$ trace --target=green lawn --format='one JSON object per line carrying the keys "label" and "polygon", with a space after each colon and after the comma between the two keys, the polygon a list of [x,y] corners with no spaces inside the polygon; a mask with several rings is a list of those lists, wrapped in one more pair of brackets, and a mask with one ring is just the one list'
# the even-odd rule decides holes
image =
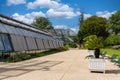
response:
{"label": "green lawn", "polygon": [[101,51],[106,51],[108,56],[109,54],[111,56],[113,54],[117,54],[119,56],[116,58],[120,58],[120,49],[114,50],[116,49],[101,49]]}

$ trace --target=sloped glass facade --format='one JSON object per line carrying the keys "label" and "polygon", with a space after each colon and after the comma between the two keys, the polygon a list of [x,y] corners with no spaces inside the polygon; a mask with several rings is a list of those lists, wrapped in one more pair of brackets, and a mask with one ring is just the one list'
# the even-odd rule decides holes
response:
{"label": "sloped glass facade", "polygon": [[8,17],[7,18],[1,15],[0,16],[0,22],[1,20],[0,25],[0,51],[4,52],[11,51],[21,51],[36,50],[44,50],[49,49],[62,47],[63,45],[63,41],[54,36],[51,35],[46,32],[44,32],[35,28],[32,27],[26,24],[12,19]]}

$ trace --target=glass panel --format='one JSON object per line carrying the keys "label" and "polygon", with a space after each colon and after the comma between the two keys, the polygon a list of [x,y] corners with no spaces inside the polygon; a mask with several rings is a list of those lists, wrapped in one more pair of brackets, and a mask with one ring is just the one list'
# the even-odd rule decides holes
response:
{"label": "glass panel", "polygon": [[26,39],[28,46],[29,50],[33,50],[37,49],[36,43],[34,38],[30,37],[26,37]]}
{"label": "glass panel", "polygon": [[0,30],[4,33],[8,33],[8,32],[4,26],[5,24],[0,23]]}
{"label": "glass panel", "polygon": [[30,31],[29,32],[29,33],[31,37],[35,37],[35,36],[34,32]]}
{"label": "glass panel", "polygon": [[21,29],[20,28],[16,28],[17,33],[15,34],[22,35],[23,35],[23,33]]}
{"label": "glass panel", "polygon": [[12,32],[12,27],[8,25],[4,25],[4,26],[8,32],[8,33],[12,34],[10,33],[14,34],[13,30]]}
{"label": "glass panel", "polygon": [[42,36],[42,34],[39,34],[39,38],[43,39]]}
{"label": "glass panel", "polygon": [[29,36],[29,32],[26,30],[24,30],[24,34],[25,36]]}
{"label": "glass panel", "polygon": [[41,38],[41,35],[38,33],[35,35],[39,38]]}
{"label": "glass panel", "polygon": [[25,31],[24,29],[18,28],[20,32],[18,33],[24,36],[26,36]]}
{"label": "glass panel", "polygon": [[40,37],[38,37],[36,32],[34,32],[34,37],[38,38]]}
{"label": "glass panel", "polygon": [[11,36],[11,40],[14,50],[15,51],[19,51],[20,47],[18,43],[18,41],[15,35],[9,35]]}
{"label": "glass panel", "polygon": [[0,36],[0,51],[3,51],[4,49],[4,44],[3,46],[1,35]]}
{"label": "glass panel", "polygon": [[32,35],[33,35],[31,31],[27,31],[28,35],[27,33],[27,36],[32,37]]}
{"label": "glass panel", "polygon": [[12,50],[9,38],[7,35],[3,34],[1,35],[5,49],[5,51],[11,51]]}
{"label": "glass panel", "polygon": [[2,26],[1,22],[0,24],[0,32],[2,32],[1,28]]}
{"label": "glass panel", "polygon": [[20,34],[18,30],[17,32],[17,28],[13,27],[13,30],[14,34]]}

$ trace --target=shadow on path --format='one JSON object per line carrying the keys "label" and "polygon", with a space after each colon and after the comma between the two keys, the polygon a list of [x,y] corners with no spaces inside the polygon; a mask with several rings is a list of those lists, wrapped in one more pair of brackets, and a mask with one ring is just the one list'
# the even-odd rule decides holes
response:
{"label": "shadow on path", "polygon": [[[11,77],[14,77],[22,75],[28,73],[32,71],[39,70],[48,71],[51,69],[49,68],[59,64],[63,62],[64,61],[42,61],[44,62],[40,62],[34,63],[33,61],[33,64],[27,65],[23,65],[27,63],[23,63],[22,65],[17,65],[16,67],[16,63],[14,66],[14,64],[6,67],[0,68],[0,74],[0,80]],[[15,66],[15,68],[11,68],[14,67]],[[3,77],[1,77],[1,76],[5,76]]]}

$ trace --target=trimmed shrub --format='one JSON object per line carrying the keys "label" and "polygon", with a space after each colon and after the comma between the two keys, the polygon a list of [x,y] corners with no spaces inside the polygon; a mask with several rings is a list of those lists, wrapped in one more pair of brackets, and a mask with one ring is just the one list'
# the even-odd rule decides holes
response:
{"label": "trimmed shrub", "polygon": [[103,43],[98,39],[96,35],[89,35],[91,36],[86,36],[88,37],[84,38],[84,47],[90,49],[95,49],[103,47]]}
{"label": "trimmed shrub", "polygon": [[116,45],[120,45],[120,36],[119,35],[111,34],[112,35],[108,36],[104,42],[104,43],[106,46],[110,46],[113,45],[111,46]]}
{"label": "trimmed shrub", "polygon": [[67,43],[64,47],[65,50],[69,50],[70,47]]}

